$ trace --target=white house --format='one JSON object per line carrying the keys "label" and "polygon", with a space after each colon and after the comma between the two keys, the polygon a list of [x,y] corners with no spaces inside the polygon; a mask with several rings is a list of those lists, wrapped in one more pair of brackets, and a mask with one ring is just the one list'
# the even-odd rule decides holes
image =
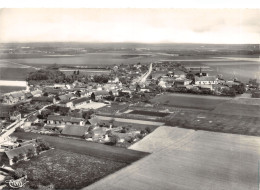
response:
{"label": "white house", "polygon": [[217,78],[213,76],[203,76],[201,77],[195,77],[195,85],[208,85],[217,84]]}

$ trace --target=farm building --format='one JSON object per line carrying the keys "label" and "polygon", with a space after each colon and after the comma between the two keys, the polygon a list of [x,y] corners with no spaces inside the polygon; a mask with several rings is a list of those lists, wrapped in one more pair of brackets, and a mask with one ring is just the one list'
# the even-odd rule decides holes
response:
{"label": "farm building", "polygon": [[67,94],[58,96],[60,97],[58,98],[62,101],[66,101],[71,100],[76,97],[75,94],[71,93]]}
{"label": "farm building", "polygon": [[17,92],[9,93],[5,94],[2,96],[3,100],[2,99],[3,103],[12,104],[16,103],[20,101],[25,100],[25,93],[23,91],[19,91]]}
{"label": "farm building", "polygon": [[36,150],[33,144],[28,144],[26,145],[9,150],[4,152],[4,153],[1,157],[1,163],[6,164],[12,165],[15,162],[14,159],[16,156],[17,161],[20,160],[25,160],[27,157],[28,152],[31,150],[34,155],[36,154]]}
{"label": "farm building", "polygon": [[78,125],[82,126],[85,125],[85,120],[81,118],[78,118],[66,116],[50,115],[49,115],[47,119],[47,124],[59,124],[66,125],[64,124],[73,125]]}
{"label": "farm building", "polygon": [[92,93],[91,96],[92,100],[100,100],[104,98],[105,97],[111,96],[110,95],[108,91],[100,90],[102,91],[97,91]]}
{"label": "farm building", "polygon": [[56,99],[53,97],[49,97],[43,96],[41,97],[34,97],[33,96],[32,101],[37,102],[41,102],[52,103],[56,103]]}
{"label": "farm building", "polygon": [[72,105],[75,107],[82,105],[87,105],[85,104],[89,103],[90,99],[86,97],[81,97],[83,98],[79,98],[72,101]]}
{"label": "farm building", "polygon": [[207,76],[197,77],[196,75],[195,80],[195,85],[206,85],[213,84],[217,84],[217,78],[213,76]]}

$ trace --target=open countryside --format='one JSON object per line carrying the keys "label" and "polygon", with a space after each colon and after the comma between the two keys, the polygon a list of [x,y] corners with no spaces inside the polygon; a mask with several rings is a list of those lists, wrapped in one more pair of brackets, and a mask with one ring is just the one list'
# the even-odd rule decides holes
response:
{"label": "open countryside", "polygon": [[212,189],[222,189],[245,190],[243,189],[253,190],[258,188],[258,165],[260,142],[260,137],[253,137],[236,135],[201,131],[196,131],[164,126],[156,129],[152,134],[130,147],[130,149],[142,151],[150,151],[152,154],[86,188],[88,190],[111,189],[122,189],[126,190],[139,189],[149,189],[152,187],[155,189],[188,189],[192,190],[197,189],[205,190]]}

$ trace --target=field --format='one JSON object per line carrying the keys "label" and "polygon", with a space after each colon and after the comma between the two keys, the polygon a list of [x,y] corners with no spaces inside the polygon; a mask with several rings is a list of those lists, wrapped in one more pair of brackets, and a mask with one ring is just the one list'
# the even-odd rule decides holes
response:
{"label": "field", "polygon": [[98,69],[60,69],[60,71],[64,73],[66,75],[72,75],[74,72],[75,71],[79,70],[79,73],[86,75],[86,74],[90,75],[103,74],[109,74],[110,72],[110,70]]}
{"label": "field", "polygon": [[27,74],[33,71],[35,71],[34,69],[28,68],[0,68],[0,80],[10,80],[14,81],[15,80],[24,81],[26,78]]}
{"label": "field", "polygon": [[25,90],[25,87],[15,86],[0,86],[0,95],[6,93],[7,93],[15,91]]}
{"label": "field", "polygon": [[151,189],[165,189],[192,190],[196,189],[203,190],[217,190],[221,189],[244,190],[251,190],[258,189],[258,167],[260,152],[260,137],[241,136],[237,135],[190,130],[164,126],[158,128],[152,133],[129,148],[136,150],[149,151],[154,153],[106,177],[84,189],[91,190],[108,189],[106,190],[118,189],[127,190],[138,189],[142,190]]}
{"label": "field", "polygon": [[79,109],[96,109],[101,108],[107,105],[107,104],[102,103],[98,102],[92,102],[84,105],[80,105],[75,108]]}
{"label": "field", "polygon": [[66,138],[58,137],[43,135],[32,133],[17,132],[12,135],[19,137],[17,138],[26,139],[31,139],[40,136],[48,142],[52,146],[58,149],[74,152],[74,153],[87,155],[114,161],[118,162],[129,163],[129,164],[138,160],[142,158],[148,154],[144,152],[135,151],[117,147],[100,144],[98,143],[88,142],[84,140],[78,140]]}
{"label": "field", "polygon": [[113,161],[95,157],[65,151],[57,149],[53,149],[43,153],[33,158],[29,161],[20,162],[13,167],[18,168],[22,168],[27,174],[29,183],[27,183],[26,188],[27,189],[35,184],[40,184],[44,185],[53,184],[55,187],[55,189],[79,189],[85,187],[109,174],[114,172],[128,165],[125,163]]}
{"label": "field", "polygon": [[157,104],[161,104],[169,106],[180,107],[188,108],[192,108],[204,110],[212,110],[217,107],[216,106],[225,102],[228,100],[232,99],[230,98],[223,97],[209,96],[196,95],[184,94],[174,94],[170,93],[172,94],[166,94],[158,96],[157,96],[151,100],[152,103]]}
{"label": "field", "polygon": [[218,113],[206,112],[195,111],[191,112],[178,112],[169,116],[163,119],[167,125],[176,126],[184,128],[199,130],[203,130],[210,131],[227,133],[240,134],[245,135],[260,136],[260,117],[246,116],[238,115],[216,114]]}
{"label": "field", "polygon": [[222,114],[230,115],[247,116],[256,117],[260,117],[260,105],[250,105],[246,104],[230,103],[227,103],[220,105],[215,109],[214,109],[213,113]]}
{"label": "field", "polygon": [[169,113],[157,112],[147,111],[139,110],[135,110],[128,113],[131,114],[135,114],[147,116],[153,116],[160,117],[164,117],[168,115],[169,115]]}

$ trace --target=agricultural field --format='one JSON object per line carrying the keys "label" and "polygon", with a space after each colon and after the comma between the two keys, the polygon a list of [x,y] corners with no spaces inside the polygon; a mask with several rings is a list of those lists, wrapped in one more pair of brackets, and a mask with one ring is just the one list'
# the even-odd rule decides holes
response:
{"label": "agricultural field", "polygon": [[32,69],[33,68],[21,68],[17,67],[19,68],[0,68],[0,80],[5,80],[20,81],[24,81],[29,73],[36,70]]}
{"label": "agricultural field", "polygon": [[25,90],[26,88],[25,87],[15,86],[0,86],[0,95],[11,92],[16,91]]}
{"label": "agricultural field", "polygon": [[231,98],[226,97],[208,96],[197,95],[183,94],[176,94],[170,93],[172,94],[166,93],[168,94],[165,94],[157,96],[150,101],[154,104],[159,104],[176,107],[191,108],[196,109],[207,110],[211,110],[215,109],[217,105],[222,104],[231,99]]}
{"label": "agricultural field", "polygon": [[51,184],[55,185],[55,189],[79,189],[85,187],[109,174],[114,172],[126,166],[126,163],[118,162],[109,160],[86,155],[82,154],[79,154],[58,149],[54,149],[43,153],[33,158],[28,161],[23,161],[18,163],[13,166],[16,168],[22,168],[27,174],[29,183],[27,183],[25,188],[27,189],[35,187],[37,185],[43,185],[45,186]]}
{"label": "agricultural field", "polygon": [[260,117],[237,115],[219,114],[211,112],[201,112],[199,111],[187,112],[181,111],[183,112],[177,112],[163,119],[167,125],[174,126],[191,129],[200,130],[228,133],[239,134],[245,135],[260,136]]}
{"label": "agricultural field", "polygon": [[142,190],[151,189],[165,189],[192,190],[196,189],[205,190],[211,189],[212,190],[226,189],[239,190],[251,190],[258,189],[258,165],[260,153],[260,138],[256,137],[239,135],[199,131],[164,126],[158,128],[152,133],[130,147],[130,149],[153,152],[150,155],[106,177],[84,189],[91,190],[107,189],[108,190],[118,189],[127,190],[138,189]]}
{"label": "agricultural field", "polygon": [[127,163],[129,164],[138,160],[142,158],[147,155],[148,155],[148,153],[136,151],[118,147],[110,146],[92,142],[88,142],[84,140],[79,140],[67,138],[58,137],[54,136],[42,135],[34,133],[20,132],[16,132],[12,134],[21,139],[30,139],[34,138],[41,137],[46,141],[53,147],[59,149],[85,155],[92,156],[113,161]]}
{"label": "agricultural field", "polygon": [[110,70],[98,69],[60,69],[58,69],[66,75],[73,75],[74,71],[78,71],[79,70],[80,75],[81,74],[88,75],[96,75],[100,74],[98,75],[109,74],[110,72]]}
{"label": "agricultural field", "polygon": [[212,112],[218,114],[235,115],[241,116],[258,117],[260,118],[260,105],[252,105],[244,104],[230,103],[226,103],[221,105],[220,105],[215,108]]}
{"label": "agricultural field", "polygon": [[135,110],[128,113],[130,114],[134,114],[146,116],[153,116],[160,117],[164,117],[169,115],[169,113],[157,112],[147,111],[139,110]]}

